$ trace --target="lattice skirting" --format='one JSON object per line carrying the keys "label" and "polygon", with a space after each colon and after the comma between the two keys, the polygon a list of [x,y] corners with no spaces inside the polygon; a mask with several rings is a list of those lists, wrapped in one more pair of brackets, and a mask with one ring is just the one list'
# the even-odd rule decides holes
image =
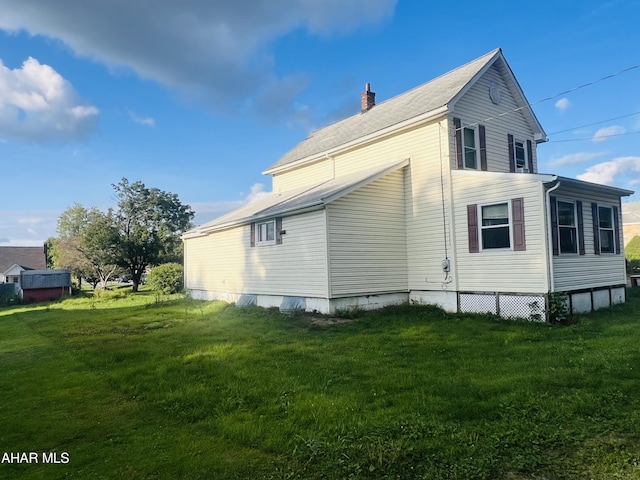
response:
{"label": "lattice skirting", "polygon": [[497,315],[504,318],[520,318],[535,321],[546,321],[545,313],[546,295],[520,294],[492,292],[493,293],[470,292],[460,292],[458,295],[458,311],[462,313],[488,313]]}

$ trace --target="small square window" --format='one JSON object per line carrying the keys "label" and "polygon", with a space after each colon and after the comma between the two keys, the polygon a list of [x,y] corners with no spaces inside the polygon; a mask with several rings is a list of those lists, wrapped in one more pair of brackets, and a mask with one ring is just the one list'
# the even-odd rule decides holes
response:
{"label": "small square window", "polygon": [[270,245],[275,244],[275,226],[275,220],[271,220],[271,221],[259,223],[256,226],[256,245]]}

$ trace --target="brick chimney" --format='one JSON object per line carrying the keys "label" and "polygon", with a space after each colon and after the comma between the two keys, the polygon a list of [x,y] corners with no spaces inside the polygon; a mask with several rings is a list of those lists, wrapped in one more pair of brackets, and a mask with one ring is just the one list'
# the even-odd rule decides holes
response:
{"label": "brick chimney", "polygon": [[375,104],[375,93],[370,91],[370,84],[366,83],[365,87],[365,91],[361,93],[361,113],[364,113],[371,109]]}

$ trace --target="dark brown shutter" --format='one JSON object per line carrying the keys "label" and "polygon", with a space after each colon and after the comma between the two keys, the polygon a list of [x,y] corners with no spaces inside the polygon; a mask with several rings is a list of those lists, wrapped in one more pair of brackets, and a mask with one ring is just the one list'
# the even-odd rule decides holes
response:
{"label": "dark brown shutter", "polygon": [[478,125],[479,136],[480,156],[480,163],[482,171],[487,171],[488,168],[487,163],[486,140],[486,134],[484,125]]}
{"label": "dark brown shutter", "polygon": [[514,251],[526,251],[525,223],[524,214],[524,198],[514,198],[512,201],[512,221],[513,229]]}
{"label": "dark brown shutter", "polygon": [[469,253],[479,253],[478,221],[477,214],[477,205],[468,205],[467,208],[468,234],[469,249]]}
{"label": "dark brown shutter", "polygon": [[591,203],[592,211],[592,222],[593,226],[594,248],[594,254],[600,255],[600,249],[599,226],[599,218],[598,207],[597,203]]}
{"label": "dark brown shutter", "polygon": [[250,227],[250,245],[251,247],[255,247],[256,239],[256,224],[257,223],[253,222]]}
{"label": "dark brown shutter", "polygon": [[463,160],[462,143],[462,139],[461,120],[458,118],[454,118],[455,138],[455,145],[457,164],[457,168],[461,170],[464,168]]}
{"label": "dark brown shutter", "polygon": [[276,244],[282,244],[282,217],[279,217],[275,219],[275,232]]}
{"label": "dark brown shutter", "polygon": [[585,247],[584,226],[583,210],[583,206],[581,201],[576,201],[577,215],[578,239],[579,255],[585,255],[586,253]]}
{"label": "dark brown shutter", "polygon": [[619,216],[618,206],[613,206],[613,215],[615,242],[615,253],[620,255],[621,250],[620,239]]}
{"label": "dark brown shutter", "polygon": [[516,170],[515,158],[514,139],[513,135],[509,134],[508,135],[508,146],[509,168],[511,173],[515,172]]}
{"label": "dark brown shutter", "polygon": [[527,146],[527,150],[528,166],[529,173],[534,173],[533,152],[532,144],[531,140],[527,140],[526,142]]}
{"label": "dark brown shutter", "polygon": [[551,223],[551,227],[552,247],[553,255],[560,255],[559,242],[558,219],[557,210],[557,201],[556,197],[551,196],[550,199]]}

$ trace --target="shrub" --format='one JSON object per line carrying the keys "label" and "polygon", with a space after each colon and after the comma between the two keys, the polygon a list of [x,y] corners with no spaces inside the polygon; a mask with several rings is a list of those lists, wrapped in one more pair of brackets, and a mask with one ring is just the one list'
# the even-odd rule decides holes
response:
{"label": "shrub", "polygon": [[177,263],[166,263],[153,268],[149,274],[147,282],[152,289],[167,294],[177,293],[182,291],[184,286],[183,279],[183,266]]}

